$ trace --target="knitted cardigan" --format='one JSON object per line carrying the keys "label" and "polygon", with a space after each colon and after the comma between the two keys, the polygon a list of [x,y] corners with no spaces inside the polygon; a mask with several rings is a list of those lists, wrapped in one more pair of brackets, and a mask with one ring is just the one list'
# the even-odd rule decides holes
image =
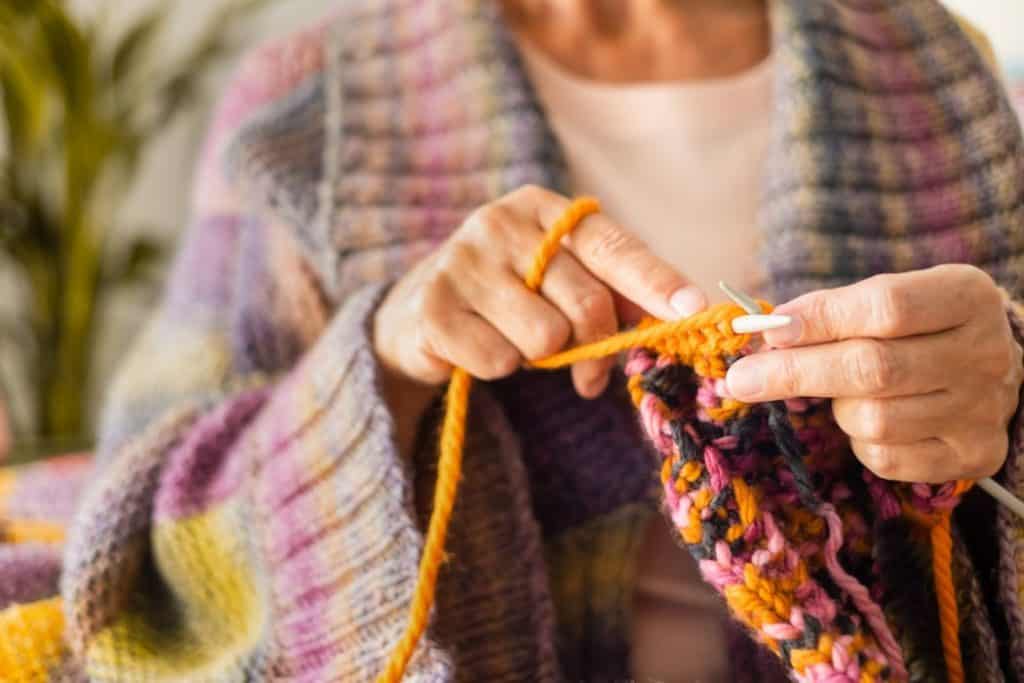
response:
{"label": "knitted cardigan", "polygon": [[[387,285],[446,237],[472,209],[528,182],[567,192],[565,165],[494,4],[475,0],[365,0],[347,3],[316,26],[253,52],[221,102],[197,170],[194,214],[161,305],[119,370],[105,410],[96,456],[61,459],[0,474],[0,679],[18,681],[67,680],[123,681],[368,680],[378,674],[407,621],[434,472],[434,419],[426,419],[414,463],[399,457],[368,337],[368,320]],[[935,0],[775,0],[770,3],[776,56],[775,117],[759,221],[768,297],[778,302],[807,290],[945,262],[968,262],[986,269],[1015,299],[1024,294],[1024,145],[1004,92],[963,28]],[[662,501],[657,461],[641,433],[620,377],[598,401],[581,401],[564,372],[523,372],[473,392],[463,474],[430,628],[410,664],[408,680],[623,680],[629,677],[629,612],[639,531]],[[972,491],[956,511],[953,553],[967,681],[1024,679],[1024,615],[1021,605],[1024,524]],[[890,592],[883,605],[912,681],[945,680],[926,547],[912,526],[895,522],[863,531]],[[783,668],[737,629],[731,641],[734,681],[784,680]],[[1024,496],[1019,419],[1001,482]],[[875,680],[839,673],[829,681]]]}

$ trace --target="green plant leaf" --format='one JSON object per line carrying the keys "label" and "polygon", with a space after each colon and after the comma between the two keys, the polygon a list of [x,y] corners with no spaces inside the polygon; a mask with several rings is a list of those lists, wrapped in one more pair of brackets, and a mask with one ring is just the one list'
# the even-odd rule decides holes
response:
{"label": "green plant leaf", "polygon": [[145,12],[114,44],[104,44],[102,19],[81,22],[70,10],[68,0],[0,0],[0,127],[12,132],[18,146],[9,146],[0,162],[0,258],[22,283],[31,303],[22,310],[31,339],[24,362],[26,375],[31,376],[32,395],[20,397],[38,416],[38,423],[25,428],[44,435],[88,432],[81,388],[88,385],[98,302],[116,287],[151,282],[168,248],[157,239],[143,238],[106,243],[118,226],[111,217],[130,182],[137,160],[159,128],[179,115],[199,94],[205,72],[228,53],[246,15],[270,0],[226,0],[180,59],[159,59],[156,46],[171,8],[186,6],[185,1],[153,3],[160,9]]}
{"label": "green plant leaf", "polygon": [[22,150],[33,148],[41,138],[45,128],[46,116],[45,88],[40,87],[38,75],[30,72],[31,63],[22,55],[15,52],[12,46],[0,43],[0,93],[12,155],[19,155]]}
{"label": "green plant leaf", "polygon": [[110,75],[114,85],[122,83],[153,42],[159,30],[165,22],[167,15],[166,5],[161,5],[146,14],[131,27],[119,42],[114,51],[111,61]]}
{"label": "green plant leaf", "polygon": [[62,4],[56,3],[51,0],[37,0],[39,3],[38,20],[45,42],[45,47],[53,65],[55,73],[62,87],[68,110],[83,116],[92,111],[94,83],[93,61],[93,48]]}

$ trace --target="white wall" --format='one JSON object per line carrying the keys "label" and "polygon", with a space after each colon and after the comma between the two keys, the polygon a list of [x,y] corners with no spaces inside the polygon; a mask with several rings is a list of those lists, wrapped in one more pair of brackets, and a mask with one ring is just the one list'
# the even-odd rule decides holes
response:
{"label": "white wall", "polygon": [[1003,66],[1024,76],[1024,0],[944,0],[946,5],[970,20],[987,34],[997,53]]}

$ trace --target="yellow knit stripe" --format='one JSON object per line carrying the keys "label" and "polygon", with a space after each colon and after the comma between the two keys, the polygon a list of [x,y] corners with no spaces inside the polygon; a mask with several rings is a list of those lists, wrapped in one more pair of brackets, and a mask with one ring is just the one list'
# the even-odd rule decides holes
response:
{"label": "yellow knit stripe", "polygon": [[85,668],[89,677],[101,680],[136,680],[149,682],[221,679],[236,671],[261,641],[267,617],[266,606],[260,603],[253,577],[247,570],[252,564],[239,542],[242,515],[237,505],[227,504],[191,518],[161,524],[153,531],[153,551],[158,570],[172,590],[177,612],[184,618],[173,623],[152,619],[153,613],[166,612],[167,604],[156,605],[143,599],[122,611],[90,643],[85,656]]}
{"label": "yellow knit stripe", "polygon": [[63,638],[64,620],[61,598],[56,597],[28,604],[11,606],[0,612],[0,679],[8,683],[32,683],[49,681],[52,670],[59,666],[65,654]]}

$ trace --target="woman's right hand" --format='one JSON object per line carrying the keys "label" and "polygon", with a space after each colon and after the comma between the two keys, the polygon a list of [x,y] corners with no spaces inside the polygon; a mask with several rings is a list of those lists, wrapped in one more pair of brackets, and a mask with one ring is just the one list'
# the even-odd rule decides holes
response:
{"label": "woman's right hand", "polygon": [[[475,211],[440,247],[397,282],[378,309],[374,319],[374,349],[388,374],[426,386],[444,383],[456,365],[475,377],[489,381],[515,373],[525,360],[538,360],[567,347],[597,340],[619,331],[619,321],[632,322],[644,311],[662,319],[673,319],[699,312],[706,304],[705,295],[635,236],[603,215],[595,214],[584,219],[549,265],[539,293],[525,287],[522,280],[545,233],[571,203],[567,198],[536,186],[525,186]],[[582,397],[597,397],[606,387],[615,358],[579,362],[571,368],[575,388]]]}

